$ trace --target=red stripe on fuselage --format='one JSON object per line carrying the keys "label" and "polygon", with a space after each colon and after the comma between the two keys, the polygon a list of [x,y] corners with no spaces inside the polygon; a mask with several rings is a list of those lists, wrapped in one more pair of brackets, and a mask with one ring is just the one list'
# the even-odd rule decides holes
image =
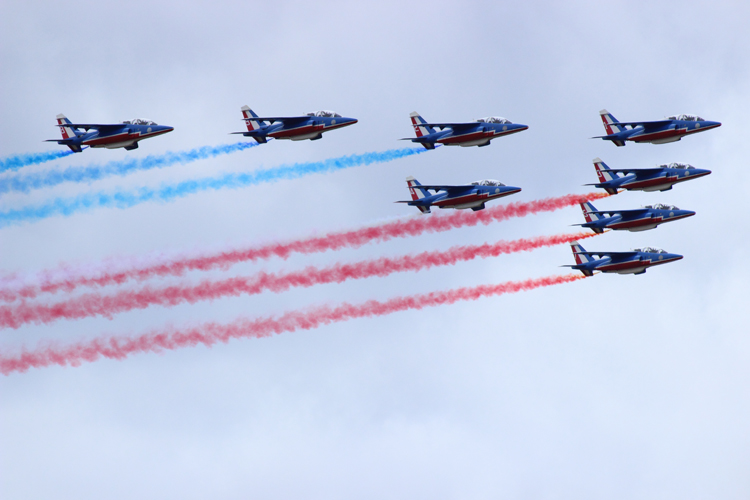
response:
{"label": "red stripe on fuselage", "polygon": [[625,140],[636,142],[647,142],[655,140],[663,139],[672,137],[683,136],[688,134],[687,128],[682,128],[680,129],[673,129],[649,133],[650,134],[641,134],[629,137]]}
{"label": "red stripe on fuselage", "polygon": [[95,146],[123,142],[130,140],[134,140],[138,141],[140,140],[169,132],[171,130],[160,130],[143,134],[139,133],[141,132],[131,133],[127,132],[119,134],[93,138],[82,143],[84,145]]}
{"label": "red stripe on fuselage", "polygon": [[595,270],[604,272],[611,271],[617,271],[621,270],[634,269],[642,267],[649,267],[666,263],[681,259],[677,258],[671,258],[673,259],[657,260],[635,260],[602,265],[597,267]]}

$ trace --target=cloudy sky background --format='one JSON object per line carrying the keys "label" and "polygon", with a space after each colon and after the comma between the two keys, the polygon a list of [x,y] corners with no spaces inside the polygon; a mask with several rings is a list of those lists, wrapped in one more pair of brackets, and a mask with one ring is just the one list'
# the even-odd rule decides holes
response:
{"label": "cloudy sky background", "polygon": [[[243,130],[239,108],[246,103],[261,115],[290,115],[329,108],[360,122],[313,142],[277,141],[228,156],[105,180],[1,196],[0,212],[91,191],[126,189],[409,145],[396,139],[413,135],[407,115],[415,109],[432,121],[463,121],[496,114],[531,127],[484,148],[445,148],[392,162],[241,189],[200,193],[169,203],[147,203],[127,210],[105,209],[0,228],[1,272],[30,273],[66,262],[85,267],[105,259],[190,253],[294,238],[360,226],[417,212],[393,201],[407,198],[404,178],[412,174],[424,183],[462,183],[489,177],[524,189],[513,201],[588,192],[580,185],[596,181],[591,159],[599,156],[613,168],[644,167],[679,160],[714,173],[664,193],[627,193],[595,203],[599,209],[633,208],[658,201],[697,211],[695,217],[646,232],[606,234],[583,243],[590,250],[625,250],[650,244],[686,257],[638,276],[601,275],[575,283],[474,302],[340,323],[311,331],[87,364],[77,368],[46,368],[0,378],[0,495],[4,498],[541,498],[746,499],[750,493],[750,426],[747,234],[748,145],[743,125],[750,114],[747,23],[750,9],[744,2],[531,3],[383,2],[372,3],[126,2],[9,2],[0,5],[0,156],[57,149],[54,116],[61,112],[77,122],[115,122],[140,116],[176,127],[174,133],[142,142],[138,151],[96,150],[1,175],[5,177],[239,141],[228,132]],[[6,351],[49,338],[63,343],[113,334],[132,335],[154,328],[277,313],[323,303],[353,302],[564,273],[558,266],[573,263],[568,245],[414,273],[187,305],[5,330],[0,345]],[[169,283],[407,254],[465,244],[561,233],[583,220],[578,206],[556,212],[337,252],[272,260],[157,282]],[[622,121],[658,119],[671,114],[692,113],[723,122],[722,128],[672,144],[615,146],[589,137],[604,133],[597,112],[605,107]]]}

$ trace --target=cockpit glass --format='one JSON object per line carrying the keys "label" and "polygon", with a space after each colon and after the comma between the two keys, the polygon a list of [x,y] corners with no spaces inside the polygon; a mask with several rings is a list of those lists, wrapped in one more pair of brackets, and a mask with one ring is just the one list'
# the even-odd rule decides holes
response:
{"label": "cockpit glass", "polygon": [[341,117],[341,115],[333,111],[327,110],[322,110],[314,112],[305,114],[308,116],[322,117],[333,118]]}
{"label": "cockpit glass", "polygon": [[153,121],[145,119],[135,118],[137,119],[130,120],[126,120],[122,122],[123,124],[144,125],[157,125],[157,123]]}
{"label": "cockpit glass", "polygon": [[696,115],[688,114],[679,114],[681,115],[676,115],[670,116],[667,118],[673,120],[686,121],[705,121],[700,117]]}
{"label": "cockpit glass", "polygon": [[483,180],[471,182],[471,185],[482,186],[504,186],[506,185],[502,183],[499,181],[490,179],[487,179]]}
{"label": "cockpit glass", "polygon": [[644,247],[639,249],[635,249],[635,251],[637,251],[647,253],[667,253],[665,250],[653,247]]}
{"label": "cockpit glass", "polygon": [[645,208],[663,210],[679,210],[679,208],[673,205],[669,205],[660,203],[656,203],[658,204],[647,205],[643,207]]}
{"label": "cockpit glass", "polygon": [[692,165],[675,162],[671,163],[658,165],[662,168],[681,169],[695,169]]}
{"label": "cockpit glass", "polygon": [[492,117],[486,117],[475,120],[478,122],[484,123],[503,124],[511,124],[512,122],[502,117],[494,116],[490,116]]}

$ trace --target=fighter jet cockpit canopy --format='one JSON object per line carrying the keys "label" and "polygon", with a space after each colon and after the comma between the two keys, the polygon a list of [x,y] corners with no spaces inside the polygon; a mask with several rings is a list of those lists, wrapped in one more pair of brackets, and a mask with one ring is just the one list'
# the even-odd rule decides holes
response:
{"label": "fighter jet cockpit canopy", "polygon": [[157,123],[153,121],[145,119],[135,118],[137,119],[130,120],[126,120],[122,122],[123,124],[144,125],[157,125]]}
{"label": "fighter jet cockpit canopy", "polygon": [[673,163],[659,165],[659,167],[663,168],[682,169],[694,169],[696,168],[691,165],[682,163],[673,162]]}
{"label": "fighter jet cockpit canopy", "polygon": [[482,186],[504,186],[506,185],[500,182],[500,181],[489,179],[484,179],[486,180],[482,180],[471,182],[471,185]]}
{"label": "fighter jet cockpit canopy", "polygon": [[506,119],[506,118],[494,116],[489,116],[491,117],[486,117],[477,119],[476,121],[481,123],[504,124],[511,124],[512,122]]}
{"label": "fighter jet cockpit canopy", "polygon": [[667,119],[683,121],[705,121],[704,119],[696,115],[688,114],[679,114],[681,115],[676,115],[667,117]]}
{"label": "fighter jet cockpit canopy", "polygon": [[320,110],[314,112],[306,113],[307,116],[321,117],[332,118],[337,118],[343,116],[333,111],[327,110]]}
{"label": "fighter jet cockpit canopy", "polygon": [[644,247],[639,249],[635,249],[635,251],[647,253],[667,253],[665,250],[653,247]]}
{"label": "fighter jet cockpit canopy", "polygon": [[669,211],[679,210],[679,208],[673,205],[669,205],[660,203],[656,203],[658,204],[646,205],[645,204],[644,208],[662,210],[671,210]]}

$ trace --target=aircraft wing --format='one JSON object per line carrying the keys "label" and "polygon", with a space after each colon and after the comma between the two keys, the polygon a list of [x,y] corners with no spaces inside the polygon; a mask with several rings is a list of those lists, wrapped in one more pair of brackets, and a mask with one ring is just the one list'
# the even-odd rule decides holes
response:
{"label": "aircraft wing", "polygon": [[291,125],[309,120],[314,117],[304,115],[306,116],[288,117],[259,117],[243,118],[242,121],[267,121],[271,123],[279,121],[280,122]]}
{"label": "aircraft wing", "polygon": [[[64,124],[64,126],[75,128],[79,128],[87,130],[92,129],[96,129],[100,132],[104,133],[108,133],[116,131],[128,126],[128,124],[119,123],[121,124]],[[54,126],[60,126],[59,124]]]}
{"label": "aircraft wing", "polygon": [[430,190],[441,191],[458,191],[469,190],[477,186],[471,185],[420,185],[418,186],[413,186],[416,188],[426,189]]}
{"label": "aircraft wing", "polygon": [[601,214],[631,214],[646,213],[651,209],[643,208],[638,209],[620,210],[588,211],[588,213]]}
{"label": "aircraft wing", "polygon": [[614,123],[611,125],[626,126],[631,126],[633,127],[642,126],[645,128],[658,128],[673,123],[673,120],[659,120],[655,121],[651,121],[631,122],[620,122]]}
{"label": "aircraft wing", "polygon": [[600,256],[598,257],[607,256],[613,258],[613,260],[624,259],[637,256],[639,252],[632,251],[624,252],[606,252],[588,251],[586,252],[578,252],[576,253],[595,255]]}
{"label": "aircraft wing", "polygon": [[607,172],[626,173],[632,173],[636,175],[636,176],[641,175],[652,174],[664,171],[665,167],[652,167],[650,168],[643,168],[621,169],[608,169]]}
{"label": "aircraft wing", "polygon": [[443,129],[446,128],[450,128],[454,130],[455,133],[464,132],[481,126],[481,123],[477,122],[471,122],[467,123],[431,123],[419,124],[422,126],[426,126]]}

